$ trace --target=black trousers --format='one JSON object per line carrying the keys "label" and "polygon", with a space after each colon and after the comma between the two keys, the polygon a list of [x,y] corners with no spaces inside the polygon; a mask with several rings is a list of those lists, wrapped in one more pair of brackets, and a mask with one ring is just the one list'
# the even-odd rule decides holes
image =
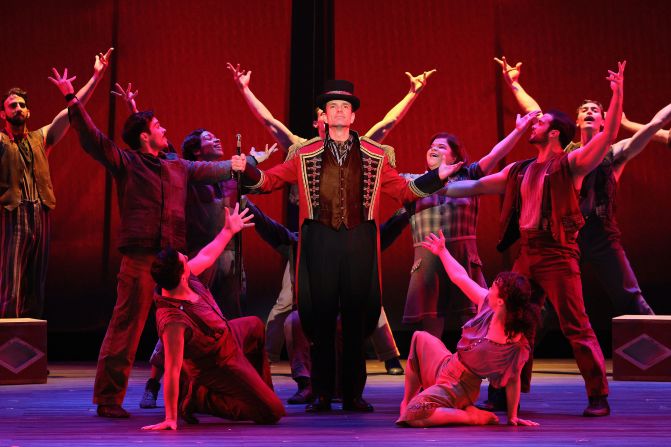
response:
{"label": "black trousers", "polygon": [[298,304],[300,317],[305,332],[311,342],[312,371],[311,376],[313,391],[316,395],[331,398],[334,394],[336,367],[336,331],[337,315],[341,314],[343,345],[341,386],[344,400],[361,397],[366,381],[366,374],[364,344],[366,338],[372,331],[380,313],[380,297],[377,267],[376,226],[371,220],[349,230],[342,226],[336,230],[315,221],[308,221],[303,226],[301,233],[301,256],[299,274]]}

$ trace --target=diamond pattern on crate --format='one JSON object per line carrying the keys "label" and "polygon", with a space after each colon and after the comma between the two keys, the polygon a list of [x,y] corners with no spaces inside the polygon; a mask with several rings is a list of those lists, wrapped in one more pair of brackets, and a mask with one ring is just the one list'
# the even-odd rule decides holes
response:
{"label": "diamond pattern on crate", "polygon": [[617,349],[616,352],[624,358],[642,370],[646,370],[671,356],[671,349],[644,333]]}
{"label": "diamond pattern on crate", "polygon": [[17,374],[43,357],[44,353],[18,337],[14,337],[3,344],[0,348],[0,365],[15,374]]}

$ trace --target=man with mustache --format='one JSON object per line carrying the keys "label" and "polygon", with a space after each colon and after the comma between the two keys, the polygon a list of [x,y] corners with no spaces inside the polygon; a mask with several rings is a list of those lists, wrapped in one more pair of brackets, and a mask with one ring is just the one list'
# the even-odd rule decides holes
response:
{"label": "man with mustache", "polygon": [[[540,116],[533,126],[529,140],[539,150],[536,158],[510,164],[500,172],[474,181],[448,183],[447,194],[453,197],[464,197],[482,194],[505,194],[501,215],[500,241],[497,247],[501,252],[511,246],[517,239],[521,239],[520,252],[512,271],[526,275],[542,289],[538,301],[542,307],[546,295],[557,312],[562,331],[571,344],[579,368],[585,382],[589,405],[583,412],[583,416],[606,416],[611,413],[607,398],[608,388],[603,354],[585,311],[579,265],[580,253],[576,239],[584,221],[580,208],[578,192],[589,173],[601,163],[618,131],[622,111],[624,67],[626,63],[618,63],[618,73],[610,71],[608,78],[613,93],[603,130],[595,135],[588,144],[569,153],[564,153],[564,147],[570,143],[575,133],[575,125],[567,115],[558,111],[549,111]],[[530,360],[522,377],[522,391],[528,390],[531,368]]]}
{"label": "man with mustache", "polygon": [[[5,126],[0,132],[0,209],[0,318],[15,318],[19,317],[42,318],[45,297],[44,292],[49,251],[50,225],[50,213],[55,207],[55,198],[47,158],[50,151],[63,137],[69,128],[67,109],[60,111],[50,123],[34,131],[29,131],[27,124],[30,116],[27,92],[19,88],[12,88],[3,95],[0,117],[5,120]],[[112,49],[95,56],[93,77],[76,94],[84,104],[88,101],[105,72]]]}

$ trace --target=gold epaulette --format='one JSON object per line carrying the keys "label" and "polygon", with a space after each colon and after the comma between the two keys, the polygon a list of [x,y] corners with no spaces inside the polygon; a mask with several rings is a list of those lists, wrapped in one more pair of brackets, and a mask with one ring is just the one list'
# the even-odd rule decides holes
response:
{"label": "gold epaulette", "polygon": [[396,168],[395,150],[390,146],[381,144],[365,136],[363,136],[359,139],[378,148],[383,150],[388,159],[390,165],[394,168]]}
{"label": "gold epaulette", "polygon": [[300,149],[317,141],[321,140],[319,136],[318,136],[309,140],[291,145],[288,150],[287,157],[286,155],[285,161],[287,161],[293,158]]}

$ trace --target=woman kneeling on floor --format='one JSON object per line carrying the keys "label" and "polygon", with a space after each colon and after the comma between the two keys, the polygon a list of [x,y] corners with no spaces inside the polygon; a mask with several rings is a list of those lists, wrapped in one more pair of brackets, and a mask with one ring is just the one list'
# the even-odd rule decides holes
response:
{"label": "woman kneeling on floor", "polygon": [[456,353],[452,354],[439,339],[425,332],[419,331],[413,335],[406,370],[404,397],[400,409],[400,416],[397,423],[415,427],[423,427],[449,425],[481,425],[498,423],[498,417],[493,413],[477,409],[474,405],[478,397],[482,379],[487,378],[492,385],[505,388],[508,401],[507,413],[509,425],[537,426],[536,422],[519,418],[517,414],[520,395],[520,372],[530,353],[529,344],[524,334],[531,334],[538,319],[538,307],[530,303],[531,287],[525,276],[510,272],[499,273],[490,289],[483,288],[470,278],[463,267],[451,256],[445,246],[443,232],[438,235],[430,234],[422,245],[440,258],[450,278],[477,307],[477,315],[464,325]]}

